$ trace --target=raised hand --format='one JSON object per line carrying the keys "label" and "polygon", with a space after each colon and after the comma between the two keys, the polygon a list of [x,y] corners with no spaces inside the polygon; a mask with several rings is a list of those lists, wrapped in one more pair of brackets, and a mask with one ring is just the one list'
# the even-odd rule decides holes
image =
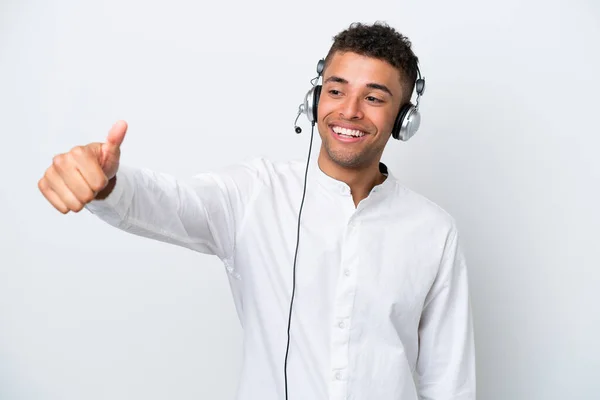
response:
{"label": "raised hand", "polygon": [[127,129],[126,121],[118,121],[110,130],[105,142],[97,142],[72,148],[69,152],[56,155],[38,183],[38,187],[46,199],[59,211],[65,214],[70,211],[79,212],[88,203],[97,198],[104,198],[112,191],[115,176],[119,167],[120,147],[124,139]]}

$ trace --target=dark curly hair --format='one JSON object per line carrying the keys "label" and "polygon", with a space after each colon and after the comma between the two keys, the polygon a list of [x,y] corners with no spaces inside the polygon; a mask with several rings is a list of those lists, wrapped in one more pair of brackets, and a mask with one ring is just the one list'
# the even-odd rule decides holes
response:
{"label": "dark curly hair", "polygon": [[399,70],[405,85],[409,90],[405,95],[409,100],[412,93],[417,76],[417,69],[418,59],[413,52],[411,48],[412,44],[409,39],[384,22],[378,21],[371,25],[358,22],[353,23],[346,29],[342,31],[333,37],[333,43],[325,59],[325,67],[328,65],[330,60],[336,52],[352,52],[365,56],[379,59],[387,62]]}

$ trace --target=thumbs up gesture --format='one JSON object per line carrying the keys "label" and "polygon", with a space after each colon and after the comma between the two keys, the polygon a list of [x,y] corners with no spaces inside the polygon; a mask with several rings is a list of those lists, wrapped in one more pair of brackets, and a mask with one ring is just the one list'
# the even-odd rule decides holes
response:
{"label": "thumbs up gesture", "polygon": [[126,134],[127,126],[126,121],[118,121],[110,130],[105,142],[91,143],[84,146],[76,146],[68,152],[56,155],[38,183],[38,188],[47,200],[59,211],[64,214],[70,211],[79,212],[88,203],[97,198],[105,198],[110,192],[114,186],[114,178],[119,167],[120,147]]}

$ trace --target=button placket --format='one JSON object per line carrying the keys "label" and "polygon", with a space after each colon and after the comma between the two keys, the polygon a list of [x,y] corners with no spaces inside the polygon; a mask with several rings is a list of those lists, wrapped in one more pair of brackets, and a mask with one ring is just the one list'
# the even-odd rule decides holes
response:
{"label": "button placket", "polygon": [[357,230],[356,213],[355,209],[349,217],[347,228],[343,239],[341,260],[340,278],[337,285],[332,325],[333,329],[331,335],[331,373],[332,378],[331,385],[332,393],[337,393],[332,398],[345,398],[347,390],[347,378],[349,362],[349,354],[348,347],[350,339],[352,310],[354,305],[354,298],[356,290],[356,272],[358,267],[360,242]]}
{"label": "button placket", "polygon": [[[348,226],[346,234],[346,238],[347,240],[356,239],[356,229],[358,225],[358,223],[355,218],[356,218],[354,214],[350,219],[348,223]],[[346,264],[346,265],[343,269],[344,276],[349,277],[350,277],[351,273],[352,273],[351,269],[348,265],[348,263],[346,263],[342,262],[342,265]]]}

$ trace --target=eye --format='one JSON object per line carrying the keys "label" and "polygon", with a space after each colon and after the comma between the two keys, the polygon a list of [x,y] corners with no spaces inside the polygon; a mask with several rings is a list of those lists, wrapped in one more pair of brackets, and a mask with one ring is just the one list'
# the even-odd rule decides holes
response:
{"label": "eye", "polygon": [[331,95],[336,96],[340,95],[341,94],[340,91],[339,91],[335,89],[332,89],[328,91]]}
{"label": "eye", "polygon": [[381,103],[384,101],[382,100],[381,100],[375,97],[371,96],[367,96],[367,98],[366,99],[370,102],[377,103]]}

